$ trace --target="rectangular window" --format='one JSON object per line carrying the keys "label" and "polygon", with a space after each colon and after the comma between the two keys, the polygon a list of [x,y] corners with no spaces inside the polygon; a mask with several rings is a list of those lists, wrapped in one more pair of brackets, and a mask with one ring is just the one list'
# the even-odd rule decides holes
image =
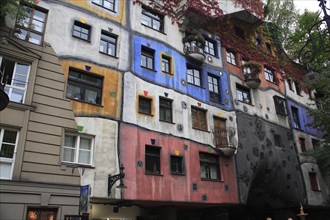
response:
{"label": "rectangular window", "polygon": [[86,136],[70,134],[66,134],[65,137],[63,149],[63,154],[62,161],[64,162],[82,164],[90,165],[92,164],[93,142],[93,138]]}
{"label": "rectangular window", "polygon": [[44,35],[47,16],[47,10],[35,6],[32,8],[26,5],[21,5],[22,9],[22,10],[26,12],[26,17],[25,17],[21,19],[17,19],[16,28],[14,36],[19,39],[33,43],[39,45],[43,42],[43,39]]}
{"label": "rectangular window", "polygon": [[74,21],[73,31],[72,35],[75,37],[88,41],[90,41],[91,30],[91,26],[80,22],[78,21]]}
{"label": "rectangular window", "polygon": [[301,95],[301,89],[300,85],[298,81],[295,81],[294,83],[297,95]]}
{"label": "rectangular window", "polygon": [[158,31],[163,32],[164,30],[164,16],[148,8],[143,6],[142,8],[141,23],[142,24],[151,28]]}
{"label": "rectangular window", "polygon": [[263,43],[261,38],[261,34],[257,32],[256,31],[256,36],[255,37],[256,41],[256,45],[259,46],[263,46]]}
{"label": "rectangular window", "polygon": [[159,114],[160,121],[171,122],[172,124],[172,100],[165,98],[160,97],[159,100],[159,108],[160,116]]}
{"label": "rectangular window", "polygon": [[139,97],[139,104],[138,102],[139,113],[148,114],[146,115],[151,115],[152,111],[152,99],[146,97],[140,96]]}
{"label": "rectangular window", "polygon": [[67,88],[66,97],[69,98],[95,104],[101,104],[102,89],[103,79],[100,77],[86,73],[78,71],[79,70],[69,69],[68,83]]}
{"label": "rectangular window", "polygon": [[6,83],[4,90],[7,94],[9,98],[12,102],[24,103],[25,99],[28,82],[30,69],[30,65],[21,62],[17,62],[6,58],[0,57],[1,69],[1,71],[2,75],[0,75],[1,79],[1,83]]}
{"label": "rectangular window", "polygon": [[320,188],[318,183],[317,174],[313,172],[309,172],[309,174],[311,189],[314,191],[320,191]]}
{"label": "rectangular window", "polygon": [[154,70],[154,50],[151,49],[143,46],[141,46],[141,66],[148,69]]}
{"label": "rectangular window", "polygon": [[293,122],[293,127],[297,129],[301,129],[300,123],[299,116],[298,108],[292,106],[291,108],[292,112]]}
{"label": "rectangular window", "polygon": [[226,52],[227,62],[231,64],[236,65],[236,56],[234,52],[227,50]]}
{"label": "rectangular window", "polygon": [[[244,67],[243,69],[243,73],[246,75],[250,75],[251,73],[251,68],[249,67]],[[244,59],[242,59],[242,63],[243,65],[247,63],[248,61]]]}
{"label": "rectangular window", "polygon": [[273,97],[276,111],[276,113],[280,115],[285,116],[287,115],[286,108],[286,106],[285,99],[282,98],[278,96],[275,96]]}
{"label": "rectangular window", "polygon": [[100,45],[99,51],[102,53],[109,54],[107,55],[114,56],[115,58],[116,54],[117,38],[117,36],[106,32],[107,31],[102,30],[101,34]]}
{"label": "rectangular window", "polygon": [[292,83],[293,85],[293,83],[291,78],[288,78],[287,81],[288,85],[290,90],[293,91]]}
{"label": "rectangular window", "polygon": [[201,85],[201,75],[200,70],[196,69],[192,67],[187,66],[187,79],[188,83],[195,85],[200,87]]}
{"label": "rectangular window", "polygon": [[162,55],[162,71],[169,74],[171,73],[171,57],[164,55]]}
{"label": "rectangular window", "polygon": [[208,82],[209,90],[210,100],[216,102],[220,103],[221,101],[219,83],[219,78],[216,77],[212,75],[208,75]]}
{"label": "rectangular window", "polygon": [[245,103],[250,104],[251,104],[251,100],[250,91],[249,89],[237,84],[236,83],[236,88],[237,100],[238,100]]}
{"label": "rectangular window", "polygon": [[228,147],[228,131],[226,128],[226,119],[214,116],[213,118],[214,124],[214,142],[216,147],[219,148]]}
{"label": "rectangular window", "polygon": [[27,220],[53,220],[57,219],[57,208],[39,208],[31,207],[27,209]]}
{"label": "rectangular window", "polygon": [[213,41],[213,40],[205,38],[205,41],[204,52],[213,56],[215,56],[216,42]]}
{"label": "rectangular window", "polygon": [[177,156],[171,155],[170,158],[171,162],[170,160],[171,166],[171,173],[174,174],[184,174],[184,166],[183,157],[181,156]]}
{"label": "rectangular window", "polygon": [[281,136],[277,134],[274,134],[274,140],[275,146],[280,147],[282,147],[282,143]]}
{"label": "rectangular window", "polygon": [[146,173],[156,174],[160,174],[160,148],[147,145],[145,147],[145,163]]}
{"label": "rectangular window", "polygon": [[206,180],[220,180],[219,160],[218,157],[218,156],[210,154],[204,153],[200,153],[200,163],[201,175],[201,179]]}
{"label": "rectangular window", "polygon": [[115,12],[115,0],[94,0],[91,2],[95,3],[95,4],[107,9],[111,11]]}
{"label": "rectangular window", "polygon": [[300,137],[299,139],[300,149],[301,147],[301,152],[305,152],[306,150],[305,138]]}
{"label": "rectangular window", "polygon": [[264,70],[265,75],[265,79],[270,82],[274,83],[276,82],[275,78],[274,71],[270,69],[265,67]]}
{"label": "rectangular window", "polygon": [[313,149],[318,149],[321,145],[321,144],[320,140],[318,140],[313,138],[311,139],[312,143]]}
{"label": "rectangular window", "polygon": [[206,115],[207,111],[206,110],[191,106],[192,118],[192,126],[195,130],[196,129],[207,131],[207,120]]}
{"label": "rectangular window", "polygon": [[8,129],[0,128],[0,179],[11,179],[15,160],[16,152],[18,141],[18,131],[10,129]]}

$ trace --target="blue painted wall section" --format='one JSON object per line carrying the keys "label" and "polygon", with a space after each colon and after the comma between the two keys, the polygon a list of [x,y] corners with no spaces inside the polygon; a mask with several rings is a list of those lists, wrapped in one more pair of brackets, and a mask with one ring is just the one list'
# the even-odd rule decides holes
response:
{"label": "blue painted wall section", "polygon": [[292,108],[291,108],[292,106],[297,108],[298,109],[298,113],[301,129],[303,131],[310,134],[315,136],[320,137],[324,134],[319,130],[310,126],[309,124],[311,124],[313,120],[308,114],[309,109],[304,106],[296,103],[292,101],[288,100],[288,108],[289,116],[291,120],[291,125],[293,128],[293,123]]}
{"label": "blue painted wall section", "polygon": [[[220,108],[228,111],[233,110],[229,85],[228,74],[222,70],[200,65],[198,67],[201,71],[201,87],[187,83],[187,63],[196,66],[196,64],[188,61],[185,56],[169,48],[164,44],[144,38],[140,36],[134,36],[134,52],[133,73],[143,79],[152,83],[169,88],[181,93],[186,94],[200,101]],[[221,102],[219,103],[210,101],[208,83],[208,74],[215,76],[219,79]],[[141,46],[147,47],[155,51],[154,56],[154,70],[146,69],[148,68],[141,67]],[[174,70],[173,75],[165,73],[161,71],[161,58],[162,54],[165,54],[173,59]],[[186,83],[182,83],[183,79]]]}

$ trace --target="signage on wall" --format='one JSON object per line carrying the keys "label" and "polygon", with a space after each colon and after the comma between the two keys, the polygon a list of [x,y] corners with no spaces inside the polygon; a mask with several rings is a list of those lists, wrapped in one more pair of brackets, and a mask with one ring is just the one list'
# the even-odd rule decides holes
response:
{"label": "signage on wall", "polygon": [[89,201],[90,192],[90,188],[89,185],[84,185],[86,186],[81,186],[80,189],[80,198],[79,207],[79,211],[81,214],[84,213],[88,213]]}

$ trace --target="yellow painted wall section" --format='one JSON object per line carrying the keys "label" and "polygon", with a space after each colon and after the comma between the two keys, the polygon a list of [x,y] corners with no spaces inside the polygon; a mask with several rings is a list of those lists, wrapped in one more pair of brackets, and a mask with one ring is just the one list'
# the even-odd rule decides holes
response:
{"label": "yellow painted wall section", "polygon": [[[97,65],[85,62],[74,61],[68,60],[62,60],[61,63],[66,79],[68,78],[69,68],[74,68],[80,70],[84,72],[103,77],[102,100],[101,105],[92,104],[81,101],[71,100],[72,106],[76,117],[77,116],[97,116],[106,117],[118,119],[120,118],[121,96],[122,92],[121,90],[122,84],[122,80],[121,73],[117,71],[104,67],[97,66]],[[91,67],[90,71],[86,71],[85,68],[86,65]]]}
{"label": "yellow painted wall section", "polygon": [[108,14],[106,9],[101,6],[100,6],[91,2],[93,1],[90,0],[84,0],[80,1],[74,0],[63,0],[66,2],[72,5],[80,7],[92,12],[102,17],[110,19],[118,22],[122,24],[123,25],[125,25],[125,5],[126,0],[120,0],[118,11],[117,10],[116,15],[112,15],[112,13],[110,10]]}

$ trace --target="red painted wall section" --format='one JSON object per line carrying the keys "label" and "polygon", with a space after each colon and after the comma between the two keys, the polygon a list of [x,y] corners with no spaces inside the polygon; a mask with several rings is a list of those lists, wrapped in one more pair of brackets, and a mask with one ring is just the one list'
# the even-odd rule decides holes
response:
{"label": "red painted wall section", "polygon": [[[124,182],[127,187],[124,191],[124,199],[151,201],[174,202],[215,203],[219,204],[224,203],[229,203],[234,204],[238,203],[237,183],[235,173],[235,164],[233,158],[226,158],[221,156],[216,152],[212,148],[183,139],[142,129],[135,126],[122,123],[120,136],[121,140],[120,153],[120,158],[125,168],[125,175]],[[200,167],[199,152],[208,152],[219,156],[219,160],[221,177],[221,181],[209,181],[201,180],[200,173]],[[145,145],[151,145],[151,138],[156,140],[154,146],[160,147],[161,175],[151,175],[145,173]],[[171,174],[170,165],[170,155],[176,155],[178,153],[184,158],[185,170],[185,175],[175,175]],[[197,191],[193,191],[192,183],[197,183]],[[202,197],[203,194],[207,195],[207,200],[203,202]],[[142,167],[137,166],[138,161],[142,161],[143,165]],[[225,191],[225,184],[229,189]],[[184,145],[188,146],[185,151]]]}

